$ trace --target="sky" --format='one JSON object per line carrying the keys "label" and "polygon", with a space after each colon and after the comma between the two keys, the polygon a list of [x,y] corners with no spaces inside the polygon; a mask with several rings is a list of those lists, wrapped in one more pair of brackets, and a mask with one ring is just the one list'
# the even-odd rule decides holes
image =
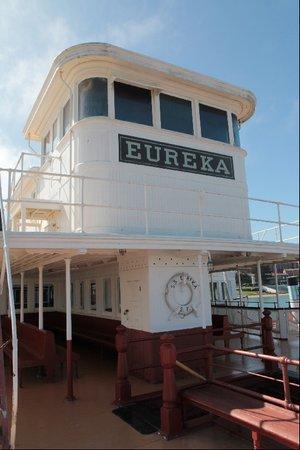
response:
{"label": "sky", "polygon": [[298,110],[299,106],[298,75],[299,60],[298,55],[298,0],[37,0],[0,0],[0,167],[13,166],[20,152],[28,149],[22,133],[27,116],[56,55],[69,46],[84,42],[107,42],[196,71],[251,90],[257,98],[256,114],[241,128],[241,143],[248,153],[246,164],[249,194],[254,197],[298,203]]}

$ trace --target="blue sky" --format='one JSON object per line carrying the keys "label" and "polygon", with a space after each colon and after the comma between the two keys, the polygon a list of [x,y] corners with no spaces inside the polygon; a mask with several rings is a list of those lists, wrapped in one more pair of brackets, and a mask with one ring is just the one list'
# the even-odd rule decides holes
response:
{"label": "blue sky", "polygon": [[26,150],[27,145],[22,136],[22,130],[27,115],[55,56],[66,47],[82,42],[96,41],[108,42],[197,71],[252,90],[257,98],[257,113],[241,130],[242,145],[248,152],[246,165],[250,196],[298,203],[298,197],[298,0],[94,0],[1,0],[0,5],[0,167],[12,165],[20,152]]}

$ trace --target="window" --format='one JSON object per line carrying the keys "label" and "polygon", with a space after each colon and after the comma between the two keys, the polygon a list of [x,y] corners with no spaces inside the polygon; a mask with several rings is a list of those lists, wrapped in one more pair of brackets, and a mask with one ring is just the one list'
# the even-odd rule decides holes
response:
{"label": "window", "polygon": [[43,154],[47,154],[49,153],[51,148],[50,145],[50,131],[49,131],[43,141]]}
{"label": "window", "polygon": [[[20,309],[21,301],[21,286],[19,285],[14,285],[13,287],[13,291],[15,306],[16,309]],[[27,286],[24,286],[24,309],[27,308]]]}
{"label": "window", "polygon": [[65,105],[63,109],[63,135],[65,135],[69,129],[71,125],[71,105],[70,98]]}
{"label": "window", "polygon": [[80,283],[80,309],[83,310],[84,308],[84,283],[82,280]]}
{"label": "window", "polygon": [[91,310],[96,310],[96,283],[94,282],[93,281],[90,285],[90,306]]}
{"label": "window", "polygon": [[118,276],[117,281],[116,293],[117,301],[117,309],[118,313],[121,313],[121,296],[120,283],[120,279]]}
{"label": "window", "polygon": [[107,84],[107,79],[103,78],[90,78],[81,82],[78,87],[78,98],[79,104],[78,106],[79,110],[78,114],[80,120],[87,117],[96,116],[107,116],[108,114]]}
{"label": "window", "polygon": [[222,293],[222,299],[225,301],[229,299],[229,296],[227,284],[224,282],[221,283]]}
{"label": "window", "polygon": [[213,299],[214,301],[218,301],[219,299],[218,283],[217,282],[213,282]]}
{"label": "window", "polygon": [[240,147],[240,138],[239,133],[240,125],[239,123],[236,115],[232,113],[231,115],[232,119],[233,130],[234,140],[234,145]]}
{"label": "window", "polygon": [[52,149],[53,151],[56,147],[59,141],[58,130],[58,120],[56,119],[53,124],[52,129]]}
{"label": "window", "polygon": [[115,107],[115,118],[121,120],[148,125],[152,126],[152,115],[151,92],[150,90],[137,87],[126,84],[115,82],[114,85]]}
{"label": "window", "polygon": [[[43,306],[46,307],[53,307],[54,305],[54,286],[51,284],[47,285],[44,285],[43,288]],[[37,285],[35,285],[35,307],[38,308],[39,304],[39,286]]]}
{"label": "window", "polygon": [[111,290],[111,279],[109,278],[103,280],[103,288],[104,306],[104,311],[107,312],[112,312]]}
{"label": "window", "polygon": [[227,112],[216,108],[211,107],[206,105],[201,104],[199,105],[200,115],[201,129],[203,137],[227,143],[229,143],[229,137],[227,116]]}
{"label": "window", "polygon": [[192,108],[191,101],[182,99],[168,95],[164,94],[160,94],[160,101],[161,123],[161,127],[169,130],[176,131],[189,134],[193,134],[193,129]]}

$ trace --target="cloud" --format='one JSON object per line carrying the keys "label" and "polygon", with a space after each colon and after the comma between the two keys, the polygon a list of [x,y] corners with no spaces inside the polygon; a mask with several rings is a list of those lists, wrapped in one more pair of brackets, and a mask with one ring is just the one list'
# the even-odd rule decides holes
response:
{"label": "cloud", "polygon": [[[42,48],[42,54],[32,55],[25,53],[25,56],[17,58],[13,63],[11,62],[6,64],[8,70],[4,72],[0,86],[1,101],[0,106],[0,117],[4,115],[11,119],[17,115],[23,118],[29,111],[40,89],[48,71],[52,61],[59,52],[69,45],[75,38],[64,18],[58,17],[46,24],[41,23],[41,28],[43,28],[43,32],[47,37],[47,41]],[[11,57],[9,49],[5,56],[7,60]],[[2,53],[2,60],[5,58]]]}
{"label": "cloud", "polygon": [[0,131],[0,167],[3,168],[9,168],[14,167],[16,163],[21,150],[21,149],[13,145],[11,141]]}
{"label": "cloud", "polygon": [[137,46],[142,41],[151,37],[154,37],[163,30],[165,23],[162,14],[157,14],[138,21],[133,20],[129,20],[125,22],[120,24],[110,23],[107,25],[106,30],[103,35],[104,41],[119,46],[128,48]]}
{"label": "cloud", "polygon": [[71,17],[64,13],[57,14],[58,10],[46,6],[42,8],[40,0],[11,0],[5,2],[0,2],[0,121],[1,125],[0,134],[0,167],[13,167],[24,146],[18,134],[22,129],[27,116],[40,90],[54,58],[67,47],[83,42],[97,41],[110,43],[130,49],[138,50],[155,45],[160,45],[160,40],[169,22],[163,8],[150,15],[141,11],[142,17],[133,19],[130,11],[116,20],[112,14],[109,19],[102,17],[98,32],[92,29],[83,34],[80,29],[75,27]]}

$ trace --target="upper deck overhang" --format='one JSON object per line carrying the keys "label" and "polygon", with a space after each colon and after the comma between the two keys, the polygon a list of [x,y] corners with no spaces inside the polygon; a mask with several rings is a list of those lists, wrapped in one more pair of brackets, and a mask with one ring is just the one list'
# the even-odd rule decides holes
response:
{"label": "upper deck overhang", "polygon": [[[79,268],[82,260],[85,264],[88,259],[92,264],[98,264],[99,260],[116,261],[119,250],[125,250],[131,252],[150,250],[158,251],[162,250],[169,251],[210,252],[216,270],[227,270],[245,266],[250,266],[259,261],[266,263],[297,260],[299,252],[298,244],[235,240],[187,238],[166,236],[147,237],[143,236],[84,234],[79,233],[15,232],[9,232],[9,246],[15,257],[11,259],[15,273],[32,269],[40,265],[57,268],[57,263],[68,257],[76,257]],[[0,244],[3,239],[0,233]],[[0,261],[2,256],[0,251]],[[19,263],[23,260],[23,265]]]}
{"label": "upper deck overhang", "polygon": [[[65,50],[55,58],[45,81],[30,113],[23,131],[26,138],[30,135],[30,139],[40,139],[40,137],[35,131],[38,127],[38,122],[46,114],[47,106],[53,99],[68,90],[67,86],[62,82],[60,75],[62,70],[67,82],[71,82],[71,78],[70,74],[85,62],[98,61],[115,64],[124,68],[135,68],[151,75],[158,75],[163,80],[180,83],[184,86],[189,86],[204,91],[216,94],[229,100],[237,102],[239,106],[238,110],[236,111],[239,121],[243,122],[250,118],[254,112],[256,103],[256,99],[253,93],[248,90],[241,88],[208,76],[204,75],[152,58],[105,43],[84,43],[69,48]],[[155,82],[148,86],[143,86],[160,89],[160,82]]]}

